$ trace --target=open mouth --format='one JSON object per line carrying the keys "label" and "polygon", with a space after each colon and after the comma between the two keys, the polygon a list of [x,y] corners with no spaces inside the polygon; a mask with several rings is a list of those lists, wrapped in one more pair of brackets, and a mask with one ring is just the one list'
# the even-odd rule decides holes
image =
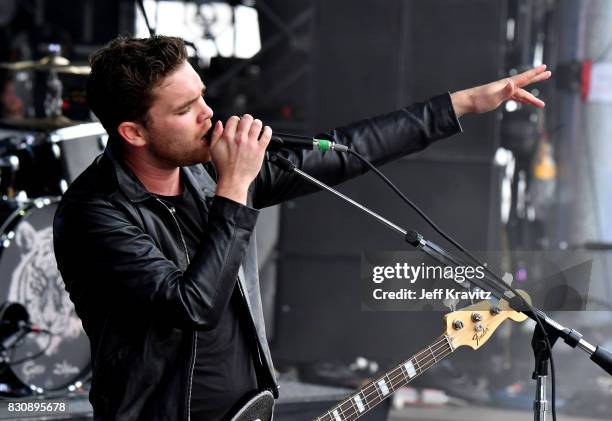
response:
{"label": "open mouth", "polygon": [[212,129],[211,129],[202,136],[202,140],[204,140],[209,146],[211,142],[212,133]]}
{"label": "open mouth", "polygon": [[202,140],[204,140],[210,147],[213,131],[213,129],[215,126],[214,122],[212,123],[208,131],[202,136]]}

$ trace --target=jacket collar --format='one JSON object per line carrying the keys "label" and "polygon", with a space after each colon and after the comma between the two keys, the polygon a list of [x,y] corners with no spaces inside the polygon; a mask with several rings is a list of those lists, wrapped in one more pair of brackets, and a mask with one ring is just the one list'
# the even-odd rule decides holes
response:
{"label": "jacket collar", "polygon": [[[126,166],[120,158],[119,140],[115,139],[109,139],[103,155],[109,160],[114,171],[119,189],[123,192],[128,199],[133,202],[141,202],[154,197],[144,186],[131,170]],[[198,195],[201,200],[205,201],[207,197],[213,196],[216,188],[216,183],[210,175],[204,168],[203,164],[197,164],[192,166],[180,168],[183,182],[185,188],[190,188],[190,190]]]}

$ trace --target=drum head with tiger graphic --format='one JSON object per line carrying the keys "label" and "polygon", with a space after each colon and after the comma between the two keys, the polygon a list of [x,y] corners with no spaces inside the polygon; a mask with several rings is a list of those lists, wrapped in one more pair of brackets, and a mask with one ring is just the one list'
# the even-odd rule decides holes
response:
{"label": "drum head with tiger graphic", "polygon": [[12,361],[17,361],[33,355],[42,353],[39,357],[11,366],[12,371],[27,386],[33,385],[46,390],[63,388],[82,378],[90,363],[89,342],[67,293],[56,263],[53,251],[52,221],[56,206],[55,202],[39,207],[31,205],[23,208],[22,214],[16,217],[2,235],[2,246],[0,250],[0,302],[7,301],[16,302],[25,306],[30,316],[30,322],[51,332],[51,335],[30,333],[14,351],[9,353]]}

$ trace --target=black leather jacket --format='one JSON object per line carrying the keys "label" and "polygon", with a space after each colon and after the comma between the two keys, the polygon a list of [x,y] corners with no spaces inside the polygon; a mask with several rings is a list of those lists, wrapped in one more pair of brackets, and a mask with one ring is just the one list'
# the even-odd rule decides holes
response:
{"label": "black leather jacket", "polygon": [[[72,184],[60,203],[54,222],[54,246],[59,269],[91,344],[93,375],[90,394],[96,420],[189,420],[191,379],[197,344],[195,330],[213,328],[228,302],[237,279],[243,295],[243,305],[258,343],[252,354],[263,368],[264,379],[259,379],[277,395],[277,388],[264,328],[257,271],[254,232],[258,209],[313,191],[313,187],[266,161],[251,187],[247,207],[215,195],[215,172],[209,163],[181,169],[185,187],[191,189],[208,218],[201,250],[189,261],[180,229],[171,210],[147,191],[133,174],[121,163],[113,147],[107,147],[106,151]],[[385,115],[361,121],[326,133],[327,138],[350,146],[377,165],[423,149],[433,141],[461,131],[448,94]],[[352,157],[334,152],[309,152],[286,154],[300,168],[329,184],[335,184],[365,172],[366,168]]]}

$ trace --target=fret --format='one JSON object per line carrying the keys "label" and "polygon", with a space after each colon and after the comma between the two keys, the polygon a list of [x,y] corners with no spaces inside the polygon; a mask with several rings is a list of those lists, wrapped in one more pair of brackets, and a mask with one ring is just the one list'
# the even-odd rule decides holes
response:
{"label": "fret", "polygon": [[339,409],[342,416],[346,418],[346,414],[354,413],[354,406],[351,400],[347,399],[341,403],[337,408]]}
{"label": "fret", "polygon": [[359,414],[365,411],[365,408],[361,399],[358,392],[357,396],[356,394],[353,399],[356,404]]}
{"label": "fret", "polygon": [[342,417],[341,419],[340,416],[338,412],[338,410],[334,410],[332,413],[333,416],[335,421],[342,421]]}
{"label": "fret", "polygon": [[[402,373],[401,366],[396,366],[394,369],[389,372],[388,372],[387,376],[389,379],[390,384],[392,391],[394,391],[399,387],[400,387],[404,384],[405,380],[405,378]],[[400,371],[397,374],[396,371]]]}
{"label": "fret", "polygon": [[389,394],[390,392],[388,387],[384,379],[382,379],[378,381],[377,384],[383,396],[385,396]]}
{"label": "fret", "polygon": [[390,372],[387,372],[383,377],[383,381],[386,377],[385,384],[386,384],[388,389],[390,392],[394,392],[393,383],[392,379],[393,378],[389,377]]}
{"label": "fret", "polygon": [[413,364],[409,359],[403,366],[404,367],[409,378],[411,379],[417,375],[416,369],[415,368]]}
{"label": "fret", "polygon": [[361,394],[363,397],[362,402],[364,403],[367,408],[367,410],[369,410],[373,407],[368,401],[367,395],[363,392],[365,392],[365,389],[363,389],[361,390]]}
{"label": "fret", "polygon": [[428,345],[428,348],[434,359],[434,363],[437,363],[437,360],[434,353],[433,352],[430,345],[429,347]]}
{"label": "fret", "polygon": [[[338,405],[337,405],[336,409],[341,410],[339,411],[343,413],[346,411],[351,408],[350,407],[351,403],[350,400],[344,400]],[[347,405],[348,405],[348,407],[344,407]]]}
{"label": "fret", "polygon": [[[377,404],[383,400],[382,396],[380,394],[379,390],[374,383],[371,383],[371,384],[375,391],[379,400],[379,402],[375,402],[375,404]],[[374,398],[372,398],[373,400],[374,402]]]}
{"label": "fret", "polygon": [[[414,359],[417,363],[419,367],[420,374],[421,374],[434,365],[437,361],[430,346],[422,352],[419,357]],[[433,361],[431,360],[433,356]]]}
{"label": "fret", "polygon": [[[355,415],[360,412],[361,412],[352,399],[350,399],[346,401],[351,403],[350,412],[351,416]],[[355,418],[350,418],[352,419],[357,418],[357,416],[353,417]]]}
{"label": "fret", "polygon": [[420,375],[423,371],[420,366],[420,364],[418,360],[418,353],[417,356],[414,357],[413,360],[416,365],[416,369],[421,373],[419,373]]}
{"label": "fret", "polygon": [[334,419],[331,416],[329,411],[328,411],[316,419],[316,421],[330,421]]}
{"label": "fret", "polygon": [[408,374],[404,365],[401,365],[400,367],[404,380],[404,382],[408,383],[410,381],[410,377],[407,376],[407,374]]}
{"label": "fret", "polygon": [[393,371],[389,371],[382,377],[386,377],[386,383],[390,391],[394,393],[395,389],[393,382],[393,376],[389,377],[391,376],[389,375],[393,373]]}
{"label": "fret", "polygon": [[445,337],[444,346],[442,346],[438,352],[437,356],[441,358],[438,359],[442,359],[448,355],[453,352],[453,348],[449,341],[448,337],[446,335]]}
{"label": "fret", "polygon": [[[364,402],[365,402],[369,409],[377,404],[377,402],[375,402],[375,398],[376,398],[378,393],[373,383],[369,383],[366,387],[362,389],[362,394],[364,398]],[[373,387],[377,394],[373,394],[375,393],[369,390]]]}
{"label": "fret", "polygon": [[448,344],[450,352],[453,352],[454,350],[454,346],[452,344],[450,339],[448,335],[444,335],[444,337],[446,340]]}
{"label": "fret", "polygon": [[415,357],[414,360],[416,363],[418,368],[419,374],[422,374],[427,368],[428,367],[424,367],[423,361],[424,363],[424,358],[422,357]]}
{"label": "fret", "polygon": [[329,417],[330,421],[336,421],[335,415],[333,411],[330,411],[329,413]]}
{"label": "fret", "polygon": [[446,335],[433,344],[425,348],[403,363],[395,367],[379,378],[371,382],[355,394],[351,395],[338,405],[332,408],[326,413],[315,420],[320,421],[336,421],[355,420],[388,397],[401,386],[406,384],[454,351],[450,338]]}

